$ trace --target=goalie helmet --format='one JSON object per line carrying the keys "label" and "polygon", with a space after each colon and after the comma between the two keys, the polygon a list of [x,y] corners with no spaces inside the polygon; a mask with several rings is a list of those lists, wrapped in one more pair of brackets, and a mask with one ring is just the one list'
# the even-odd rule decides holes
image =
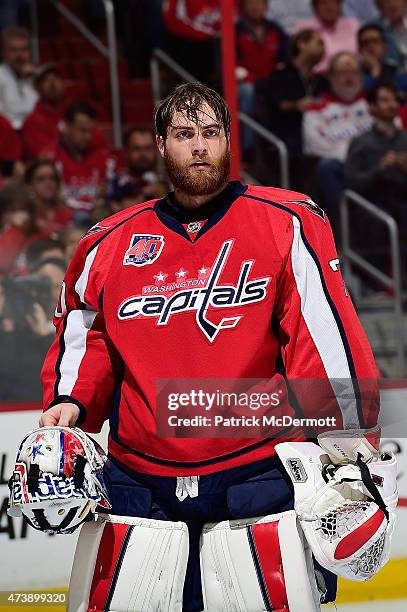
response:
{"label": "goalie helmet", "polygon": [[9,482],[10,496],[8,514],[12,516],[22,516],[33,528],[49,533],[71,533],[86,520],[92,520],[97,505],[109,509],[110,505],[104,483],[102,472],[106,457],[103,449],[80,429],[54,426],[37,429],[29,433],[20,444],[12,477]]}

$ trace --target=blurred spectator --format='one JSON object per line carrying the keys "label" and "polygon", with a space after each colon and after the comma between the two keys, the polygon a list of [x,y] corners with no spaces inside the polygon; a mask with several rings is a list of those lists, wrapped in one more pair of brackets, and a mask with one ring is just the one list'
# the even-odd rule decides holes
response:
{"label": "blurred spectator", "polygon": [[395,121],[399,112],[399,104],[396,90],[388,85],[379,85],[368,93],[368,100],[371,114],[374,118],[374,124],[370,130],[352,140],[347,157],[345,169],[346,182],[348,187],[360,193],[394,216],[400,224],[403,220],[405,226],[407,207],[407,134],[396,127]]}
{"label": "blurred spectator", "polygon": [[61,240],[64,246],[65,256],[65,260],[68,266],[70,262],[78,244],[82,237],[86,234],[89,229],[89,225],[74,225],[66,228],[61,236]]}
{"label": "blurred spectator", "polygon": [[33,109],[37,99],[37,95],[30,80],[34,72],[34,67],[31,62],[30,39],[27,30],[16,26],[12,26],[2,31],[3,62],[0,66],[0,112],[8,118],[14,129],[20,129],[25,118]]}
{"label": "blurred spectator", "polygon": [[403,70],[407,70],[407,20],[406,16],[407,6],[407,0],[377,0],[377,4],[380,11],[379,23],[384,27],[388,46],[388,58],[398,63]]}
{"label": "blurred spectator", "polygon": [[88,221],[91,217],[91,213],[106,184],[107,174],[111,172],[115,162],[109,156],[109,151],[104,147],[95,146],[94,135],[96,127],[96,111],[89,105],[82,102],[74,102],[68,108],[66,112],[58,141],[49,154],[55,162],[59,174],[61,178],[64,195],[66,202],[74,211],[74,219],[76,223]]}
{"label": "blurred spectator", "polygon": [[240,73],[237,79],[252,82],[267,78],[276,68],[278,63],[285,60],[287,43],[287,37],[278,24],[266,19],[267,0],[240,0],[241,16],[237,23],[237,65]]}
{"label": "blurred spectator", "polygon": [[41,278],[48,279],[50,287],[50,298],[48,311],[46,312],[49,321],[52,325],[52,321],[55,309],[57,307],[63,280],[64,278],[67,267],[65,260],[63,258],[53,257],[54,258],[41,259],[37,266],[34,270],[34,274]]}
{"label": "blurred spectator", "polygon": [[328,89],[328,82],[321,76],[314,73],[313,69],[321,60],[324,54],[324,43],[320,34],[314,30],[309,29],[298,32],[291,38],[289,60],[286,66],[274,72],[267,81],[266,89],[266,101],[267,123],[271,130],[285,142],[291,154],[302,154],[302,123],[303,113],[311,106],[317,102],[322,91]]}
{"label": "blurred spectator", "polygon": [[[278,63],[285,59],[287,37],[277,23],[267,20],[265,16],[267,7],[267,0],[240,0],[241,16],[237,23],[236,33],[237,55],[237,62],[236,75],[238,82],[239,105],[240,111],[252,116],[255,110],[256,86],[260,81],[268,77],[275,69]],[[251,129],[244,126],[242,130],[243,146],[243,157],[247,158],[254,143],[253,133]]]}
{"label": "blurred spectator", "polygon": [[0,276],[7,274],[12,270],[16,262],[18,255],[23,252],[30,242],[39,237],[38,229],[35,223],[35,215],[34,206],[26,190],[18,185],[9,184],[0,193]]}
{"label": "blurred spectator", "polygon": [[[58,139],[63,123],[64,116],[69,105],[73,102],[70,95],[66,91],[66,84],[57,64],[47,64],[38,68],[35,74],[34,81],[39,97],[34,109],[27,117],[23,125],[21,133],[24,159],[30,161],[50,151]],[[106,147],[106,138],[101,129],[96,126],[92,138],[92,147]]]}
{"label": "blurred spectator", "polygon": [[335,159],[341,161],[345,159],[348,146],[352,138],[369,129],[372,121],[363,89],[361,65],[357,56],[347,52],[341,52],[332,59],[328,74],[331,92],[323,95],[321,102],[312,106],[306,110],[304,117],[304,149],[306,154]]}
{"label": "blurred spectator", "polygon": [[24,179],[34,205],[35,217],[35,222],[38,229],[45,235],[51,237],[57,237],[64,228],[72,222],[73,216],[72,210],[64,202],[61,197],[60,188],[60,179],[55,166],[51,160],[44,158],[40,158],[29,165],[26,170]]}
{"label": "blurred spectator", "polygon": [[143,178],[147,179],[150,177],[145,177],[145,173],[157,173],[157,151],[153,129],[145,128],[136,126],[129,129],[124,136],[124,150],[126,166],[125,172],[138,181]]}
{"label": "blurred spectator", "polygon": [[216,43],[221,27],[221,13],[219,0],[163,0],[163,18],[166,34],[166,46],[169,53],[174,59],[199,80],[207,82],[212,81],[218,61],[218,47]]}
{"label": "blurred spectator", "polygon": [[39,265],[42,260],[52,258],[62,259],[65,260],[65,248],[64,243],[60,240],[49,238],[41,238],[32,242],[27,248],[25,253],[28,271],[31,272]]}
{"label": "blurred spectator", "polygon": [[25,255],[25,251],[32,242],[40,238],[51,237],[57,237],[70,222],[73,216],[72,211],[63,204],[59,197],[59,179],[56,173],[55,167],[51,161],[39,159],[27,168],[24,179],[25,185],[9,185],[0,192],[0,276],[14,271],[25,272],[27,264]]}
{"label": "blurred spectator", "polygon": [[[287,33],[291,34],[294,30],[298,22],[307,18],[312,17],[313,13],[312,6],[312,0],[268,0],[268,6],[267,17],[278,22]],[[342,14],[347,17],[353,17],[363,24],[375,19],[380,15],[376,5],[376,0],[343,0],[342,7]]]}
{"label": "blurred spectator", "polygon": [[344,16],[356,18],[361,24],[365,24],[373,20],[378,18],[379,14],[377,6],[377,0],[343,0],[343,4],[342,11]]}
{"label": "blurred spectator", "polygon": [[332,93],[324,94],[321,103],[313,106],[304,113],[304,150],[306,154],[312,155],[323,158],[317,164],[317,185],[322,208],[327,211],[334,227],[337,221],[337,213],[344,186],[343,163],[346,157],[348,147],[352,139],[370,128],[372,121],[364,94],[362,83],[362,72],[358,57],[351,53],[343,52],[336,55],[331,61],[328,75],[330,81]]}
{"label": "blurred spectator", "polygon": [[0,189],[3,182],[12,176],[15,165],[21,158],[21,144],[18,135],[7,118],[1,115],[0,116]]}
{"label": "blurred spectator", "polygon": [[115,176],[109,181],[106,196],[109,212],[115,212],[133,204],[164,196],[168,186],[159,176],[157,165],[157,151],[153,132],[150,128],[134,127],[127,131],[124,137],[124,150],[126,165],[122,172]]}
{"label": "blurred spectator", "polygon": [[183,38],[193,40],[206,40],[218,34],[220,30],[220,23],[221,17],[219,0],[164,0],[163,5],[163,10],[164,22],[168,30],[172,33]]}
{"label": "blurred spectator", "polygon": [[312,11],[311,0],[268,0],[267,15],[266,13],[267,18],[278,23],[287,34],[291,34],[298,22],[312,16],[313,12]]}
{"label": "blurred spectator", "polygon": [[56,282],[56,272],[50,273],[50,269],[43,268],[29,276],[3,279],[3,304],[0,321],[0,401],[39,401],[41,397],[41,389],[39,373],[46,353],[54,339],[54,330],[52,329],[51,316],[55,294],[50,277]]}
{"label": "blurred spectator", "polygon": [[387,44],[383,27],[378,24],[368,24],[359,29],[358,36],[359,52],[361,57],[364,76],[364,87],[367,91],[380,84],[390,85],[396,88],[405,98],[407,94],[407,74],[400,71],[396,62],[387,56]]}
{"label": "blurred spectator", "polygon": [[34,81],[39,97],[34,109],[27,117],[23,125],[22,130],[23,155],[25,160],[32,160],[40,156],[46,149],[51,147],[57,138],[58,132],[58,126],[62,119],[67,106],[67,102],[65,94],[65,84],[59,69],[56,64],[48,64],[38,69],[34,77]]}
{"label": "blurred spectator", "polygon": [[312,3],[315,15],[311,18],[299,21],[295,28],[295,32],[305,29],[313,29],[319,32],[324,39],[325,47],[325,56],[321,63],[315,68],[317,72],[322,72],[326,71],[333,56],[342,51],[357,52],[357,32],[359,27],[359,23],[355,18],[342,16],[341,12],[342,4],[342,0],[312,0]]}

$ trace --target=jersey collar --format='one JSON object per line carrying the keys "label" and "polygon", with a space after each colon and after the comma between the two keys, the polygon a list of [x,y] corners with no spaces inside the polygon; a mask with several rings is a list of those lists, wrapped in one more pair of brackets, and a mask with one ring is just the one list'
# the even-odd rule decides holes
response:
{"label": "jersey collar", "polygon": [[188,223],[192,221],[207,220],[197,235],[193,242],[196,242],[200,237],[221,220],[236,199],[245,193],[247,186],[237,181],[230,181],[222,192],[203,206],[197,209],[189,210],[181,208],[175,199],[174,192],[170,192],[165,198],[156,201],[154,205],[154,209],[158,217],[165,226],[184,237],[190,242],[192,241],[182,224]]}

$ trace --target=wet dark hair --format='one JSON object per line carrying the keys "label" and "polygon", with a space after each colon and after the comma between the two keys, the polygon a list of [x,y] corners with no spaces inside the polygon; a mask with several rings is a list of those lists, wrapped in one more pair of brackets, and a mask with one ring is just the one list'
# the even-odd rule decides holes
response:
{"label": "wet dark hair", "polygon": [[168,129],[172,124],[174,113],[179,112],[183,113],[187,119],[197,124],[199,123],[199,113],[206,102],[213,111],[217,121],[223,127],[227,139],[230,140],[231,115],[225,101],[221,95],[212,89],[198,82],[192,83],[185,83],[176,87],[158,107],[155,114],[155,127],[157,135],[162,137],[164,141],[167,137]]}

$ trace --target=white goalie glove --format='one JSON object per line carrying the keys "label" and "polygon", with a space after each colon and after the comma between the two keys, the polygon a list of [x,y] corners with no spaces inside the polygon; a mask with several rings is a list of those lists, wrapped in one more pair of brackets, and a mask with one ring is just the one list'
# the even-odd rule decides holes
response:
{"label": "white goalie glove", "polygon": [[328,431],[323,433],[318,436],[318,443],[325,451],[334,465],[343,464],[355,463],[360,459],[365,463],[370,463],[371,461],[378,460],[380,456],[379,448],[381,432],[380,426],[367,430],[344,430]]}
{"label": "white goalie glove", "polygon": [[[294,485],[295,508],[303,531],[315,557],[321,565],[336,574],[355,581],[369,580],[388,561],[395,520],[395,509],[398,499],[396,481],[397,466],[395,457],[388,452],[380,456],[378,451],[371,451],[369,458],[367,446],[362,453],[359,449],[362,443],[348,437],[346,442],[339,436],[340,443],[329,433],[327,445],[330,449],[331,458],[316,444],[309,442],[283,443],[276,446],[276,450]],[[332,465],[333,445],[341,458],[343,465]],[[362,461],[361,456],[365,456],[369,463]],[[354,456],[356,452],[355,463],[349,463]]]}

